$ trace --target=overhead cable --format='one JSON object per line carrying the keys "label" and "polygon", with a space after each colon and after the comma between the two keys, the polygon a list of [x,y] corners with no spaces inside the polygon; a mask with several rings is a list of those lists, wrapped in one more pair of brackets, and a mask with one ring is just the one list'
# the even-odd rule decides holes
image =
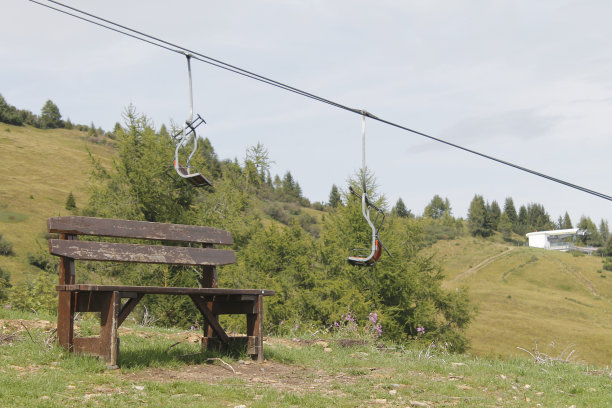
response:
{"label": "overhead cable", "polygon": [[607,200],[612,202],[612,196],[601,193],[548,175],[453,143],[384,119],[373,115],[364,110],[352,108],[337,102],[322,97],[258,74],[189,49],[103,18],[83,11],[54,0],[41,0],[63,8],[55,7],[36,0],[28,0],[34,3],[76,18],[167,50],[173,52],[190,56],[194,59],[254,80],[312,99],[362,116],[366,116],[381,123],[397,128],[464,151],[481,157],[563,185]]}

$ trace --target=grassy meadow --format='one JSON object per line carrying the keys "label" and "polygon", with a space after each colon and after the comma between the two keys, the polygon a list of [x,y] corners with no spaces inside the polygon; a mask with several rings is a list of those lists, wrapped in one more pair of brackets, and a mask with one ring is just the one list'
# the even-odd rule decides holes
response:
{"label": "grassy meadow", "polygon": [[[612,363],[612,322],[609,317],[612,311],[612,277],[602,270],[601,259],[594,256],[580,256],[514,246],[496,236],[483,240],[465,236],[454,240],[440,240],[430,249],[443,264],[446,277],[444,286],[451,289],[467,285],[472,300],[478,307],[478,313],[468,330],[472,356],[532,359],[530,355],[518,347],[563,359],[606,367]],[[88,181],[91,168],[89,152],[109,166],[113,150],[109,145],[91,143],[84,132],[62,129],[46,130],[0,124],[0,234],[13,245],[15,256],[0,256],[0,268],[10,272],[13,284],[37,270],[27,262],[27,254],[46,249],[46,217],[71,214],[64,207],[69,193],[73,192],[78,207],[83,207],[88,200]],[[322,212],[304,208],[304,212],[320,221]]]}
{"label": "grassy meadow", "polygon": [[27,262],[27,254],[34,252],[41,246],[46,248],[46,219],[51,216],[71,215],[65,208],[66,199],[71,191],[74,195],[77,206],[83,206],[88,200],[88,183],[91,166],[89,152],[107,165],[113,152],[110,146],[88,142],[87,133],[75,130],[57,129],[39,129],[29,126],[16,126],[0,123],[0,234],[12,244],[16,256],[0,257],[0,268],[10,272],[12,281],[17,282],[33,269]]}
{"label": "grassy meadow", "polygon": [[596,256],[588,256],[523,247],[514,247],[494,239],[484,240],[465,237],[452,241],[439,241],[433,249],[444,261],[446,276],[444,286],[450,289],[467,285],[472,301],[478,306],[478,314],[468,330],[472,353],[479,356],[530,357],[527,353],[516,348],[521,347],[533,352],[536,348],[541,353],[560,358],[587,362],[604,366],[612,364],[612,349],[609,342],[612,337],[612,279],[602,268],[602,259]]}
{"label": "grassy meadow", "polygon": [[[0,406],[88,407],[163,406],[184,407],[458,407],[477,406],[518,407],[603,407],[612,405],[612,372],[608,369],[549,361],[540,363],[523,359],[484,359],[448,354],[441,350],[416,348],[355,339],[351,342],[333,337],[268,338],[265,342],[266,362],[259,364],[251,362],[240,350],[230,354],[201,353],[192,331],[142,327],[128,322],[120,329],[121,341],[120,370],[106,370],[103,363],[92,357],[69,355],[53,343],[53,324],[45,317],[0,309]],[[86,331],[91,322],[79,320],[78,329]]]}

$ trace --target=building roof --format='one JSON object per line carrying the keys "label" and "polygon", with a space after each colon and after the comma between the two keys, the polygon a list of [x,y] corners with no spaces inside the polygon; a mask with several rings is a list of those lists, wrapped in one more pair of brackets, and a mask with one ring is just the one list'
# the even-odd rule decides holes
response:
{"label": "building roof", "polygon": [[577,228],[572,228],[574,229],[562,229],[558,230],[540,231],[531,232],[526,234],[527,237],[538,235],[569,235],[580,234],[581,230]]}

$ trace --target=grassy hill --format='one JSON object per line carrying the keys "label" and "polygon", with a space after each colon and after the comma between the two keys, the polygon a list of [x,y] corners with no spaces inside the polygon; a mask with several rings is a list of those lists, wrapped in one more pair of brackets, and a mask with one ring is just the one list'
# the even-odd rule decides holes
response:
{"label": "grassy hill", "polygon": [[[607,407],[612,405],[611,370],[548,361],[540,364],[523,359],[483,359],[462,355],[452,355],[440,350],[378,343],[352,338],[323,337],[321,333],[300,338],[265,338],[265,363],[252,363],[245,354],[201,353],[198,331],[143,327],[128,321],[119,330],[121,338],[120,370],[105,370],[103,363],[93,357],[68,355],[53,342],[53,315],[48,317],[0,309],[0,405],[9,407],[79,407],[86,406],[123,407],[128,406],[175,407],[459,407]],[[91,329],[94,321],[78,319],[77,330]]]}
{"label": "grassy hill", "polygon": [[525,247],[513,247],[498,241],[464,237],[457,240],[437,242],[432,249],[443,259],[447,278],[443,286],[452,289],[464,285],[469,287],[471,300],[478,305],[478,315],[468,330],[472,351],[475,355],[510,356],[528,356],[520,347],[533,351],[537,347],[539,352],[558,357],[604,365],[612,363],[612,349],[609,342],[612,337],[612,322],[609,317],[612,313],[612,277],[607,277],[599,257],[556,252]]}
{"label": "grassy hill", "polygon": [[107,145],[88,142],[87,134],[76,130],[56,129],[43,130],[28,126],[19,127],[0,123],[0,232],[7,241],[13,244],[15,256],[8,257],[0,256],[0,268],[10,272],[12,276],[12,281],[19,281],[28,272],[34,270],[27,262],[27,254],[34,252],[41,246],[46,247],[45,233],[46,229],[46,219],[51,216],[70,215],[65,208],[66,199],[71,191],[75,197],[77,206],[83,206],[88,200],[88,180],[91,169],[88,150],[104,164],[109,164],[113,149]]}
{"label": "grassy hill", "polygon": [[[484,240],[470,237],[463,237],[453,240],[441,240],[430,248],[443,263],[447,278],[443,285],[451,289],[465,285],[469,287],[472,300],[480,310],[468,331],[473,355],[530,357],[518,346],[532,351],[537,344],[539,352],[566,359],[572,351],[571,360],[606,365],[612,363],[612,323],[609,318],[612,311],[612,276],[606,278],[606,272],[601,270],[601,259],[594,256],[583,256],[510,246],[497,237]],[[114,150],[108,145],[92,143],[84,132],[63,129],[45,130],[0,124],[0,234],[14,246],[15,256],[0,256],[0,268],[10,272],[14,283],[35,270],[27,261],[27,255],[46,247],[46,217],[70,214],[64,207],[68,194],[73,192],[78,207],[84,206],[88,198],[88,179],[90,171],[89,151],[107,166]],[[297,211],[289,204],[259,203],[262,217],[269,216],[268,222],[276,222],[284,216]],[[299,208],[307,223],[320,221],[322,213],[313,209]],[[268,208],[275,205],[282,209]]]}

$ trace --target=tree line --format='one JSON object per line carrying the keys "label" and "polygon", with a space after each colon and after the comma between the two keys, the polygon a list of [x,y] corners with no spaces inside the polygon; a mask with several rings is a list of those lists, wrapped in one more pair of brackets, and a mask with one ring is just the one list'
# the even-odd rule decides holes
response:
{"label": "tree line", "polygon": [[[303,197],[298,183],[289,172],[282,176],[270,176],[268,152],[259,144],[248,149],[243,160],[219,160],[208,139],[201,143],[191,165],[214,180],[214,188],[195,189],[182,181],[169,178],[166,172],[173,158],[174,142],[165,129],[155,130],[146,118],[129,108],[125,113],[124,124],[116,128],[117,152],[111,168],[106,168],[92,158],[92,188],[89,202],[74,212],[83,215],[211,226],[232,231],[238,262],[222,268],[219,273],[219,286],[233,288],[263,288],[275,290],[277,294],[266,301],[266,330],[270,333],[286,333],[300,326],[332,331],[349,316],[373,336],[395,341],[431,341],[452,351],[463,351],[468,346],[464,331],[475,313],[465,289],[449,291],[442,288],[442,267],[433,257],[423,255],[421,249],[428,244],[422,225],[399,209],[389,214],[380,235],[394,257],[386,257],[373,268],[360,268],[349,265],[346,259],[353,249],[370,247],[370,231],[361,213],[361,200],[348,193],[348,186],[338,189],[341,205],[310,203]],[[197,286],[199,272],[195,269],[161,265],[113,265],[98,263],[79,263],[79,280],[140,285]],[[190,327],[200,315],[189,300],[171,297],[152,297],[142,303],[160,324]],[[57,261],[42,251],[31,259],[31,264],[40,267],[41,277],[31,284],[21,283],[10,289],[9,300],[16,307],[42,307],[25,303],[35,289],[47,285],[49,295],[53,294]],[[271,203],[298,206],[303,215],[317,208],[316,233],[303,226],[298,215],[287,222],[276,222],[265,214]],[[386,208],[385,198],[376,191],[374,176],[368,174],[368,189],[377,205]],[[357,189],[361,186],[358,173],[348,183]],[[229,315],[229,324],[244,325]],[[46,296],[35,296],[38,303],[48,300]],[[55,308],[55,302],[49,301],[50,308]]]}
{"label": "tree line", "polygon": [[0,122],[12,125],[19,126],[29,125],[41,129],[54,129],[58,128],[73,129],[85,132],[88,132],[88,136],[96,138],[102,136],[107,136],[112,138],[112,133],[106,132],[101,128],[94,125],[92,121],[91,125],[74,124],[69,119],[63,120],[58,106],[51,100],[47,100],[41,109],[40,114],[35,114],[28,110],[23,109],[19,109],[8,103],[4,97],[0,94]]}

